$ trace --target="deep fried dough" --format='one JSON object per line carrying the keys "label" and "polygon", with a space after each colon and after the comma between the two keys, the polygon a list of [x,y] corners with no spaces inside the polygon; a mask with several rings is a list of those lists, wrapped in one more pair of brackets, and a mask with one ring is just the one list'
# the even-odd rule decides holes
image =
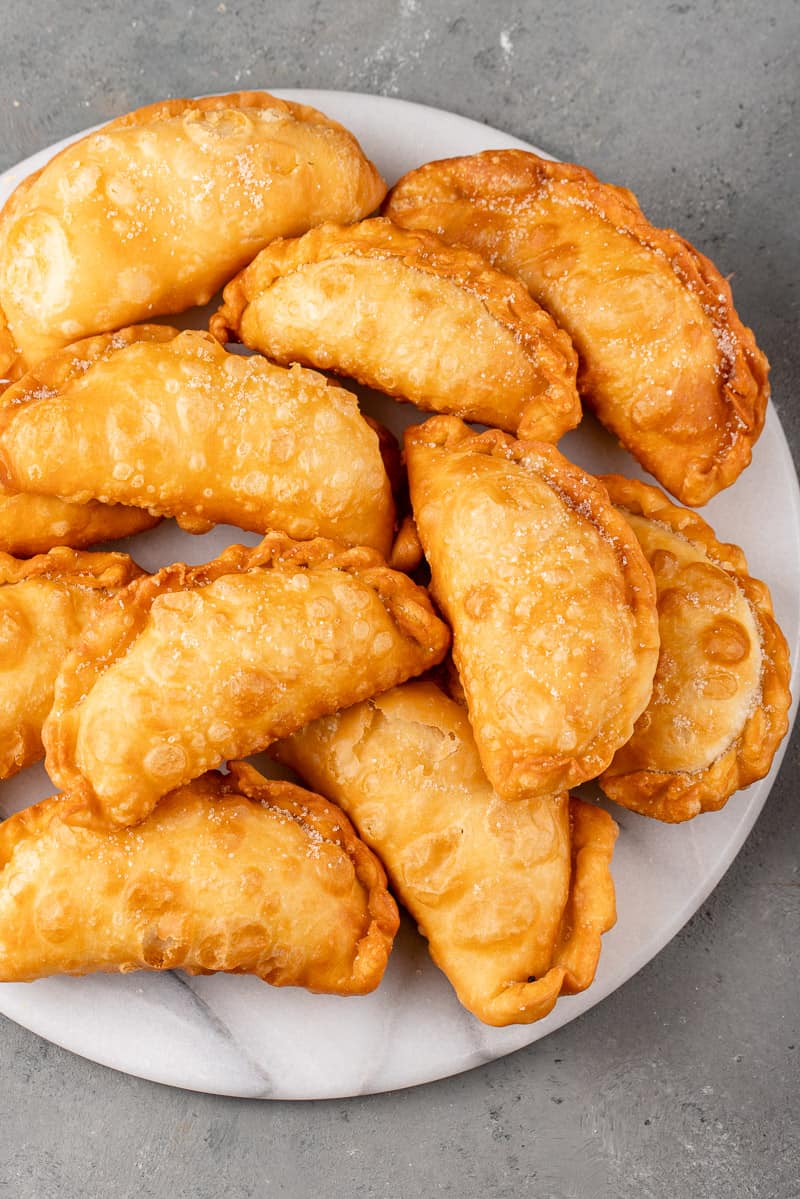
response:
{"label": "deep fried dough", "polygon": [[482,1021],[494,1025],[534,1022],[550,1012],[559,994],[583,990],[592,982],[600,952],[600,936],[615,923],[614,886],[608,869],[617,829],[607,813],[562,794],[506,803],[495,795],[483,772],[465,712],[432,682],[409,683],[334,716],[321,718],[270,751],[343,808],[386,867],[396,895],[417,921],[433,958],[452,983],[462,1004]]}
{"label": "deep fried dough", "polygon": [[8,491],[0,487],[0,551],[22,557],[45,553],[52,548],[62,546],[80,549],[102,542],[119,540],[147,530],[159,523],[160,518],[140,509],[91,502],[86,504],[71,504],[54,497]]}
{"label": "deep fried dough", "polygon": [[0,980],[25,981],[49,975],[179,968],[191,974],[226,972],[254,974],[275,986],[302,986],[317,992],[351,995],[373,991],[382,977],[399,920],[396,906],[387,891],[384,871],[339,811],[320,797],[290,784],[266,780],[245,763],[233,763],[228,777],[213,772],[169,795],[149,818],[134,830],[106,830],[75,797],[49,799],[10,818],[0,826]]}
{"label": "deep fried dough", "polygon": [[0,552],[0,778],[8,777],[43,756],[42,725],[52,705],[55,680],[67,654],[76,646],[83,631],[108,596],[116,593],[143,573],[127,555],[119,553],[81,553],[63,547],[22,562]]}
{"label": "deep fried dough", "polygon": [[768,362],[734,310],[730,287],[711,262],[675,233],[649,224],[630,191],[602,183],[584,167],[546,161],[524,151],[503,150],[431,163],[405,176],[392,191],[385,212],[400,225],[431,230],[448,241],[477,249],[499,268],[519,278],[571,336],[579,355],[578,389],[603,422],[650,472],[684,503],[698,506],[734,481],[751,460],[752,447],[762,429],[768,395]]}
{"label": "deep fried dough", "polygon": [[261,534],[275,528],[301,539],[320,535],[389,553],[394,525],[393,501],[376,434],[360,414],[355,396],[316,373],[295,367],[288,371],[261,358],[229,354],[207,333],[145,324],[78,342],[45,360],[0,396],[0,481],[17,490],[53,495],[75,503],[96,500],[145,508],[158,515],[173,516],[189,531],[205,532],[213,523],[229,523]]}
{"label": "deep fried dough", "polygon": [[0,215],[0,372],[14,379],[53,351],[82,337],[203,304],[275,236],[296,236],[322,221],[355,221],[371,212],[385,195],[384,183],[351,134],[316,110],[255,91],[195,100],[169,99],[127,114],[68,147],[17,187]]}
{"label": "deep fried dough", "polygon": [[61,788],[83,796],[113,824],[132,824],[148,815],[160,797],[227,758],[247,756],[314,719],[388,688],[440,661],[449,645],[449,630],[434,614],[427,593],[404,575],[391,571],[374,550],[348,549],[321,539],[299,543],[272,533],[254,550],[234,545],[206,566],[172,565],[132,586],[99,615],[59,676],[53,710],[44,730],[48,773]]}
{"label": "deep fried dough", "polygon": [[348,376],[426,410],[450,413],[542,440],[554,441],[580,421],[581,411],[575,382],[578,359],[568,337],[515,280],[492,269],[482,257],[462,248],[450,247],[429,233],[404,230],[381,218],[346,227],[325,224],[296,239],[273,242],[224,289],[224,303],[209,328],[223,342],[234,338],[282,363],[299,362]]}
{"label": "deep fried dough", "polygon": [[620,750],[599,782],[609,797],[626,807],[664,821],[677,822],[723,806],[733,792],[766,775],[788,726],[790,668],[787,644],[774,619],[768,587],[749,576],[744,553],[734,545],[720,543],[702,518],[669,502],[658,489],[617,475],[602,478],[612,499],[631,524],[654,572],[658,594],[661,647],[651,700],[635,725],[632,739]]}
{"label": "deep fried dough", "polygon": [[406,431],[406,451],[414,516],[432,575],[432,590],[453,629],[453,655],[459,671],[481,760],[494,789],[505,799],[556,793],[599,774],[632,733],[634,722],[648,702],[658,654],[658,630],[653,575],[628,524],[612,507],[603,488],[547,444],[517,441],[495,430],[476,436],[458,418],[438,417]]}

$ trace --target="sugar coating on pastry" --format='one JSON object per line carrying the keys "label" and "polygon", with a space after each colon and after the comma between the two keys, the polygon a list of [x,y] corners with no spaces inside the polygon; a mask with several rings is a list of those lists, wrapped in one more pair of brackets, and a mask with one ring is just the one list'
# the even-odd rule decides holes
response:
{"label": "sugar coating on pastry", "polygon": [[428,942],[432,957],[451,982],[462,1004],[482,1021],[496,1026],[532,1022],[548,1014],[560,993],[585,989],[594,978],[602,935],[615,920],[614,890],[609,868],[617,828],[605,811],[581,812],[586,806],[564,794],[507,802],[497,798],[483,772],[465,711],[431,682],[408,683],[350,709],[317,720],[270,751],[343,808],[387,868],[395,895],[414,917]]}
{"label": "sugar coating on pastry", "polygon": [[653,576],[636,539],[599,484],[545,443],[516,441],[498,430],[476,435],[455,417],[439,417],[405,431],[411,497],[416,523],[432,575],[431,589],[453,629],[453,650],[483,766],[495,790],[505,799],[553,793],[599,775],[632,733],[634,722],[649,700],[658,653],[658,627]]}
{"label": "sugar coating on pastry", "polygon": [[355,221],[371,212],[385,195],[385,184],[350,132],[316,110],[259,92],[242,92],[223,96],[162,101],[123,116],[61,151],[41,170],[19,184],[0,214],[0,372],[15,378],[54,350],[84,337],[204,303],[275,236],[295,236],[326,220]]}
{"label": "sugar coating on pastry", "polygon": [[175,516],[188,531],[204,531],[219,522],[262,533],[276,528],[298,539],[324,536],[389,553],[394,525],[394,507],[377,435],[360,414],[356,398],[347,390],[300,366],[287,370],[258,356],[246,357],[226,352],[208,333],[192,330],[181,332],[162,325],[142,325],[84,340],[53,354],[0,396],[0,481],[17,490],[47,494],[80,504],[93,500],[136,506],[162,516]]}
{"label": "sugar coating on pastry", "polygon": [[580,421],[581,409],[575,383],[577,359],[569,338],[531,298],[522,284],[490,267],[477,253],[449,246],[428,232],[404,230],[379,217],[347,227],[329,224],[314,229],[300,238],[273,242],[225,288],[223,305],[209,325],[220,341],[236,339],[282,363],[299,362],[351,377],[423,409],[449,413],[553,442]]}
{"label": "sugar coating on pastry", "polygon": [[52,704],[56,678],[67,654],[76,647],[83,631],[97,614],[104,601],[143,573],[126,554],[77,552],[66,548],[58,548],[23,562],[0,551],[0,779],[8,777],[43,756],[42,726]]}
{"label": "sugar coating on pastry", "polygon": [[645,217],[630,190],[602,183],[585,167],[547,161],[522,150],[500,150],[431,163],[407,174],[394,188],[384,210],[394,222],[408,227],[429,229],[447,241],[472,247],[499,268],[519,278],[570,335],[579,354],[578,387],[601,421],[660,482],[683,502],[697,507],[733,482],[749,463],[753,445],[762,430],[768,394],[768,361],[735,311],[729,284],[712,263],[672,230],[655,228]]}
{"label": "sugar coating on pastry", "polygon": [[160,518],[146,511],[118,504],[108,505],[95,502],[71,504],[56,497],[10,491],[0,486],[0,551],[23,557],[45,553],[58,545],[81,549],[103,542],[119,540],[147,530],[158,524]]}
{"label": "sugar coating on pastry", "polygon": [[49,975],[179,968],[191,974],[226,972],[252,974],[276,986],[300,986],[343,996],[373,991],[382,977],[398,922],[397,908],[387,891],[384,871],[340,811],[320,797],[290,784],[266,780],[245,763],[233,763],[230,775],[210,773],[169,795],[149,818],[134,829],[105,829],[78,799],[68,796],[46,800],[8,819],[0,827],[0,979],[22,982]]}
{"label": "sugar coating on pastry", "polygon": [[227,758],[250,755],[315,718],[386,689],[439,662],[448,648],[449,631],[434,613],[426,592],[404,575],[389,570],[378,553],[364,548],[348,550],[331,541],[294,542],[280,534],[269,534],[255,550],[234,545],[206,566],[172,565],[128,588],[88,629],[79,649],[66,660],[57,684],[54,706],[44,732],[48,774],[64,789],[83,795],[110,822],[128,825],[144,818],[162,796]]}
{"label": "sugar coating on pastry", "polygon": [[651,700],[637,722],[630,741],[619,750],[600,781],[607,795],[624,806],[665,821],[676,822],[722,807],[732,793],[766,774],[788,726],[789,663],[787,646],[774,618],[767,586],[749,576],[744,554],[737,546],[720,543],[707,523],[694,513],[674,505],[655,487],[614,475],[602,479],[613,501],[631,525],[654,572],[657,590],[661,646]]}

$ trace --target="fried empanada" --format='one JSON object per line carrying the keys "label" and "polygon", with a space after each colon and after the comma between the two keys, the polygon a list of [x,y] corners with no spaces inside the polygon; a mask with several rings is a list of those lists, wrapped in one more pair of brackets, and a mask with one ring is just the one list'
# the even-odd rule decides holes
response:
{"label": "fried empanada", "polygon": [[460,674],[483,768],[497,793],[506,800],[556,793],[598,775],[632,734],[634,722],[648,702],[658,655],[658,626],[653,575],[626,520],[612,507],[602,486],[545,443],[518,441],[496,430],[477,435],[455,417],[437,417],[406,430],[406,451],[412,504],[419,533],[432,574],[432,591],[453,629],[453,655]]}
{"label": "fried empanada", "polygon": [[431,163],[406,175],[391,192],[385,213],[400,225],[431,230],[447,241],[472,247],[499,268],[519,278],[572,338],[579,355],[578,388],[603,423],[656,479],[683,502],[697,507],[733,482],[750,461],[752,448],[762,429],[768,394],[768,362],[735,312],[729,285],[712,263],[672,230],[655,228],[643,215],[631,191],[602,183],[584,167],[547,161],[521,150],[500,150]]}
{"label": "fried empanada", "polygon": [[384,197],[386,186],[349,131],[316,110],[255,91],[197,99],[170,99],[127,114],[66,148],[16,188],[0,215],[0,373],[15,379],[53,351],[84,337],[209,302],[214,293],[276,236],[295,236],[324,221],[354,221],[370,213]]}
{"label": "fried empanada", "polygon": [[17,490],[48,494],[79,503],[91,500],[131,505],[176,518],[189,531],[205,532],[215,523],[229,523],[261,534],[275,528],[299,539],[324,536],[389,553],[394,525],[394,507],[377,435],[360,414],[357,401],[350,392],[299,366],[288,370],[260,358],[229,354],[207,333],[147,324],[89,339],[55,353],[0,396],[0,482]]}
{"label": "fried empanada", "polygon": [[281,534],[269,534],[255,550],[233,545],[210,564],[194,567],[176,564],[136,583],[100,613],[58,678],[53,710],[44,730],[48,774],[65,790],[84,797],[113,824],[131,824],[144,818],[163,795],[227,758],[248,756],[316,718],[389,688],[439,662],[448,648],[449,630],[435,615],[426,591],[404,575],[390,570],[377,552],[364,548],[347,550],[324,539],[296,543]]}
{"label": "fried empanada", "polygon": [[74,797],[48,799],[7,819],[0,827],[0,980],[27,981],[50,975],[180,968],[190,974],[225,972],[255,975],[275,986],[301,986],[317,992],[356,996],[373,990],[381,980],[400,918],[381,866],[337,808],[300,787],[265,779],[246,763],[232,763],[229,776],[210,773],[169,795],[137,829],[108,830]]}
{"label": "fried empanada", "polygon": [[92,502],[85,504],[70,504],[55,497],[9,491],[0,486],[0,551],[23,557],[44,553],[58,545],[81,549],[102,542],[119,540],[154,527],[161,519],[141,509]]}
{"label": "fried empanada", "polygon": [[346,375],[426,410],[450,413],[542,440],[556,440],[580,421],[581,411],[576,385],[577,357],[568,337],[515,280],[493,269],[477,253],[449,246],[429,233],[404,230],[381,218],[346,227],[325,224],[296,239],[273,242],[224,289],[224,305],[211,320],[211,332],[224,342],[234,338],[282,363],[298,362]]}
{"label": "fried empanada", "polygon": [[396,897],[408,908],[429,943],[431,956],[450,980],[462,1004],[482,1021],[494,1025],[534,1022],[550,1012],[559,994],[583,990],[592,982],[600,951],[600,936],[615,923],[614,888],[609,869],[617,829],[607,813],[562,794],[507,803],[496,796],[483,773],[466,713],[431,681],[403,685],[353,708],[315,722],[271,748],[273,755],[342,807],[387,868]]}
{"label": "fried empanada", "polygon": [[651,700],[634,727],[632,738],[617,754],[599,782],[606,794],[621,805],[663,821],[676,822],[722,807],[733,792],[764,776],[788,727],[790,665],[787,644],[775,621],[767,586],[749,576],[745,556],[737,546],[718,542],[711,528],[696,514],[673,505],[657,488],[618,476],[602,478],[612,500],[631,525],[654,572],[658,596],[661,647]]}
{"label": "fried empanada", "polygon": [[125,553],[90,553],[58,548],[24,562],[0,552],[0,778],[6,778],[43,756],[42,726],[52,704],[55,681],[67,654],[76,646],[82,633],[108,596],[116,593],[143,573]]}

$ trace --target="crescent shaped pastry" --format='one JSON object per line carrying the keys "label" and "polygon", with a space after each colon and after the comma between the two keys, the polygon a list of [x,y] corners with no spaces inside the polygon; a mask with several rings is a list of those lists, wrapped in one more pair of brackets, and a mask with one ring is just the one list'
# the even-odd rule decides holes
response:
{"label": "crescent shaped pastry", "polygon": [[431,956],[451,982],[463,1006],[484,1022],[495,1026],[534,1022],[549,1013],[560,994],[583,990],[592,982],[599,957],[601,936],[615,921],[614,887],[609,869],[617,828],[606,812],[562,794],[508,803],[499,799],[484,776],[466,713],[431,682],[409,683],[335,715],[318,720],[272,748],[272,753],[342,807],[386,867],[396,897],[409,910],[429,944]]}
{"label": "crescent shaped pastry", "polygon": [[94,544],[122,539],[154,527],[160,518],[140,509],[91,502],[87,504],[71,504],[54,497],[9,491],[0,486],[0,551],[22,557],[45,553],[52,548],[60,546],[82,549]]}
{"label": "crescent shaped pastry", "polygon": [[653,575],[627,522],[613,509],[602,486],[545,443],[516,441],[498,430],[476,435],[455,417],[438,417],[406,430],[406,450],[412,503],[418,531],[432,573],[431,589],[453,630],[453,656],[460,675],[482,765],[496,792],[504,799],[553,794],[598,775],[630,737],[635,721],[648,702],[658,655],[658,626]]}
{"label": "crescent shaped pastry", "polygon": [[426,592],[404,575],[390,570],[377,552],[364,548],[348,550],[323,539],[297,543],[280,534],[270,534],[254,550],[234,545],[208,565],[192,567],[177,563],[133,585],[98,615],[78,648],[66,661],[57,683],[54,706],[44,731],[48,773],[61,788],[82,796],[112,824],[133,824],[147,816],[162,796],[228,758],[248,756],[313,719],[383,691],[439,662],[448,648],[449,630],[435,615]]}
{"label": "crescent shaped pastry", "polygon": [[127,555],[119,553],[88,553],[58,548],[24,562],[0,552],[0,779],[8,777],[43,756],[42,725],[51,708],[56,678],[67,654],[77,645],[82,633],[107,598],[144,573]]}
{"label": "crescent shaped pastry", "polygon": [[232,763],[229,776],[210,773],[169,795],[137,829],[104,829],[76,797],[50,798],[9,818],[0,827],[0,980],[27,981],[50,975],[180,968],[190,974],[226,973],[253,974],[275,986],[301,986],[317,992],[356,996],[373,990],[381,980],[398,924],[397,907],[387,891],[384,871],[339,810],[318,796],[290,784],[266,780],[245,763]]}
{"label": "crescent shaped pastry", "polygon": [[59,152],[44,168],[19,184],[0,214],[0,372],[14,378],[60,347],[90,335],[207,303],[216,291],[276,236],[294,236],[323,221],[355,221],[373,211],[385,194],[385,184],[350,132],[316,110],[255,91],[221,96],[163,101],[125,115]]}
{"label": "crescent shaped pastry", "polygon": [[572,338],[579,355],[578,389],[603,422],[643,466],[684,503],[699,506],[734,481],[751,460],[752,447],[762,429],[768,395],[768,362],[734,309],[729,285],[712,263],[672,230],[655,228],[645,217],[630,190],[602,183],[584,167],[547,161],[525,151],[504,150],[431,163],[405,176],[392,191],[385,212],[399,225],[429,229],[450,242],[467,245],[483,254],[497,267],[519,278]]}
{"label": "crescent shaped pastry", "polygon": [[394,527],[393,500],[376,433],[361,416],[355,396],[316,373],[297,367],[287,370],[263,359],[227,353],[208,333],[145,325],[91,338],[60,351],[34,368],[0,397],[0,482],[16,490],[56,496],[78,504],[93,500],[145,508],[160,516],[175,516],[188,531],[205,532],[215,523],[229,523],[261,534],[276,528],[300,540],[320,535],[389,553]]}
{"label": "crescent shaped pastry", "polygon": [[659,489],[612,474],[602,479],[615,505],[630,523],[653,570],[657,587],[661,646],[651,700],[637,722],[630,741],[618,751],[599,783],[609,797],[623,806],[669,823],[687,820],[701,812],[720,809],[733,792],[766,775],[788,726],[790,664],[786,642],[774,619],[770,595],[765,584],[749,576],[745,556],[737,546],[718,542],[710,526],[696,514],[671,504]]}
{"label": "crescent shaped pastry", "polygon": [[224,288],[224,305],[212,319],[210,329],[223,343],[234,338],[282,363],[297,362],[342,374],[429,411],[444,412],[553,442],[579,422],[581,411],[576,385],[577,358],[568,337],[515,280],[493,269],[479,255],[462,248],[451,247],[429,233],[404,230],[381,218],[348,227],[326,224],[297,239],[274,242]]}

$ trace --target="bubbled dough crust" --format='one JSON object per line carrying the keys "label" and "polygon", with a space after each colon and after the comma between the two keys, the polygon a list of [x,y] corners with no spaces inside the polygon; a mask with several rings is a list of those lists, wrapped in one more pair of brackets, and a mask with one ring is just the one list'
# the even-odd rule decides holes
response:
{"label": "bubbled dough crust", "polygon": [[[272,749],[273,754],[342,806],[387,868],[394,890],[428,940],[432,958],[448,977],[464,1006],[487,1024],[530,1023],[548,1014],[561,992],[584,989],[593,980],[602,934],[614,923],[614,888],[608,868],[616,830],[613,820],[599,809],[597,830],[586,828],[581,804],[564,794],[507,803],[496,797],[482,770],[467,717],[434,683],[409,683],[346,711],[314,722]],[[579,822],[577,845],[572,829]]]}
{"label": "bubbled dough crust", "polygon": [[224,305],[211,320],[211,332],[223,342],[235,337],[281,363],[299,362],[345,375],[427,410],[447,412],[514,432],[522,425],[527,436],[554,441],[580,421],[581,411],[576,385],[577,357],[568,337],[517,281],[492,269],[480,256],[462,248],[450,247],[429,233],[404,230],[381,218],[346,227],[327,224],[296,239],[273,242],[224,289]]}
{"label": "bubbled dough crust", "polygon": [[[246,358],[228,353],[207,333],[144,325],[87,339],[52,355],[7,390],[0,401],[0,482],[17,490],[49,494],[78,504],[96,500],[145,508],[160,516],[175,516],[188,531],[201,532],[220,522],[261,533],[276,528],[297,539],[324,536],[389,553],[394,525],[394,506],[376,435],[361,416],[354,395],[299,365],[288,371],[257,356]],[[71,445],[76,452],[64,458],[63,446]]]}
{"label": "bubbled dough crust", "polygon": [[632,740],[620,750],[599,782],[608,796],[623,806],[666,822],[679,822],[722,807],[733,792],[764,776],[788,727],[790,665],[787,644],[773,617],[770,595],[765,584],[749,576],[745,556],[737,546],[718,542],[710,526],[694,513],[672,504],[657,488],[613,475],[602,478],[614,503],[631,522],[654,571],[657,586],[662,646],[651,701],[635,726]]}
{"label": "bubbled dough crust", "polygon": [[160,518],[137,508],[91,502],[86,504],[71,504],[55,497],[9,491],[0,486],[0,551],[23,557],[44,553],[58,545],[81,549],[97,543],[119,540],[152,528],[159,523]]}
{"label": "bubbled dough crust", "polygon": [[157,810],[134,830],[105,830],[76,797],[51,798],[8,819],[0,828],[0,979],[22,982],[49,975],[179,968],[191,974],[219,971],[254,974],[275,986],[298,985],[315,991],[345,995],[367,993],[380,982],[398,923],[397,908],[387,891],[384,871],[339,811],[319,797],[291,784],[265,780],[246,763],[233,763],[229,776],[211,773],[166,797]]}
{"label": "bubbled dough crust", "polygon": [[404,575],[389,570],[378,553],[365,548],[349,550],[322,538],[300,543],[274,532],[253,549],[235,545],[205,566],[172,565],[128,588],[88,629],[78,650],[68,658],[58,679],[52,712],[44,731],[48,773],[61,788],[80,794],[110,823],[131,824],[146,817],[162,795],[229,757],[241,757],[260,750],[314,718],[382,691],[439,662],[448,648],[449,630],[434,614],[427,593]]}
{"label": "bubbled dough crust", "polygon": [[504,799],[555,793],[598,775],[632,733],[634,722],[648,702],[658,654],[658,632],[653,575],[627,522],[613,509],[603,488],[547,444],[517,441],[497,431],[475,435],[457,418],[439,417],[405,431],[411,496],[418,530],[432,574],[432,590],[453,628],[453,655],[462,681],[483,767],[497,792]]}
{"label": "bubbled dough crust", "polygon": [[24,562],[0,552],[0,778],[7,778],[43,756],[42,726],[52,704],[55,680],[66,656],[78,643],[81,633],[106,599],[143,573],[127,555],[119,553],[82,553],[59,547]]}
{"label": "bubbled dough crust", "polygon": [[506,150],[431,163],[405,176],[393,189],[385,209],[388,216],[402,226],[427,228],[446,239],[480,251],[497,267],[518,277],[572,338],[579,355],[578,388],[601,420],[657,479],[684,503],[699,506],[734,481],[751,460],[752,446],[762,430],[769,390],[767,360],[734,310],[730,287],[711,262],[672,230],[655,228],[645,217],[630,190],[602,183],[584,167],[546,161],[524,151]]}
{"label": "bubbled dough crust", "polygon": [[275,236],[294,236],[325,220],[354,221],[374,210],[385,194],[385,184],[350,132],[315,110],[256,91],[223,96],[163,101],[123,116],[61,151],[44,168],[19,184],[0,214],[0,372],[14,379],[49,353],[82,337],[204,303]]}

